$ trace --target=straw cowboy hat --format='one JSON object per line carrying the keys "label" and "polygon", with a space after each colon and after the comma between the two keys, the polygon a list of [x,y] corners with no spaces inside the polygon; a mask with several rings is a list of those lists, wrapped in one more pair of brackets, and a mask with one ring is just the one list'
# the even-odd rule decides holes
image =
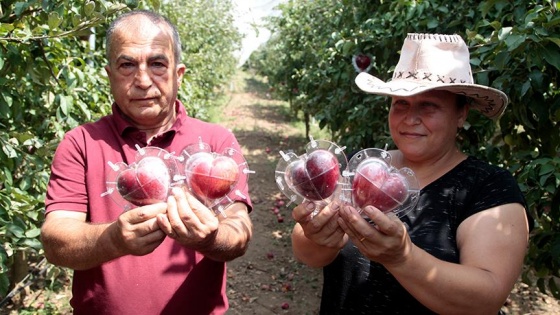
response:
{"label": "straw cowboy hat", "polygon": [[372,94],[407,97],[431,90],[444,90],[465,95],[471,99],[471,108],[479,111],[486,116],[492,119],[498,118],[504,111],[508,103],[508,98],[504,93],[496,89],[482,85],[474,84],[471,68],[468,47],[459,35],[425,34],[418,34],[412,33],[407,35],[401,50],[401,56],[393,74],[392,80],[385,82],[365,72],[360,73],[355,80],[358,87],[365,92]]}

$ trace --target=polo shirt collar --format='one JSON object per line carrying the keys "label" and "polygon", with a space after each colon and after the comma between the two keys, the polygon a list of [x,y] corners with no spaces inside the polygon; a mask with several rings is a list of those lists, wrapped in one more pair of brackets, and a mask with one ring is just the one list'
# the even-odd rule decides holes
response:
{"label": "polo shirt collar", "polygon": [[[118,107],[115,102],[112,105],[113,120],[120,135],[123,136],[128,133],[136,133],[140,131],[128,121],[126,117]],[[181,127],[187,115],[185,108],[181,101],[177,100],[175,102],[176,119],[172,126],[168,131],[164,132],[164,134],[171,132],[176,133]]]}

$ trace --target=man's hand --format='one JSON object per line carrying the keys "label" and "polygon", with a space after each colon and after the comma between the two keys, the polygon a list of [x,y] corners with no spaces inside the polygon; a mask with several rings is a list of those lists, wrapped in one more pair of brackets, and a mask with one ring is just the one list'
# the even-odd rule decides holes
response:
{"label": "man's hand", "polygon": [[176,187],[172,191],[172,196],[168,197],[167,208],[167,213],[158,215],[157,221],[163,232],[180,243],[184,246],[196,250],[207,246],[214,241],[220,223],[218,218],[215,213],[190,194],[186,193],[182,188]]}

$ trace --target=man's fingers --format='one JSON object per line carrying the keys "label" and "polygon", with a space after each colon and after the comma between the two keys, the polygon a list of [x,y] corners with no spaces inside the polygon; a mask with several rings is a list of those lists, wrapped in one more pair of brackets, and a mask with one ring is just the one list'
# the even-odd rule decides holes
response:
{"label": "man's fingers", "polygon": [[144,206],[132,209],[124,213],[127,217],[127,221],[131,224],[137,224],[148,220],[153,218],[162,213],[166,213],[167,209],[167,204],[162,202],[163,203],[158,203]]}

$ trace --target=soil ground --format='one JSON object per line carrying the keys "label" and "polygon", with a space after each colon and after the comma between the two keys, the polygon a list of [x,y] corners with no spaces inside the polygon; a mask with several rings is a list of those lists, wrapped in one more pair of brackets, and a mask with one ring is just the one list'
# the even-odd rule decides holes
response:
{"label": "soil ground", "polygon": [[[279,151],[294,150],[297,154],[302,153],[303,146],[310,140],[305,137],[303,125],[292,116],[286,103],[272,99],[267,86],[261,79],[244,72],[240,72],[231,86],[226,104],[221,110],[220,123],[233,130],[241,144],[250,169],[257,172],[249,177],[250,192],[254,207],[251,215],[254,226],[253,240],[246,255],[228,263],[228,280],[227,291],[230,302],[229,314],[236,315],[300,314],[318,314],[321,293],[322,277],[320,270],[307,267],[293,260],[290,243],[290,233],[294,222],[291,217],[290,207],[274,181],[274,171],[279,158]],[[16,297],[17,304],[10,303],[0,310],[0,314],[70,314],[68,299],[70,295],[68,277],[61,277],[66,285],[56,290],[45,287],[45,280],[30,287],[23,298]],[[515,287],[502,310],[507,314],[560,314],[560,306],[557,300],[538,291],[535,287],[530,287],[520,282]],[[316,139],[320,139],[318,130],[315,126],[311,134]]]}

